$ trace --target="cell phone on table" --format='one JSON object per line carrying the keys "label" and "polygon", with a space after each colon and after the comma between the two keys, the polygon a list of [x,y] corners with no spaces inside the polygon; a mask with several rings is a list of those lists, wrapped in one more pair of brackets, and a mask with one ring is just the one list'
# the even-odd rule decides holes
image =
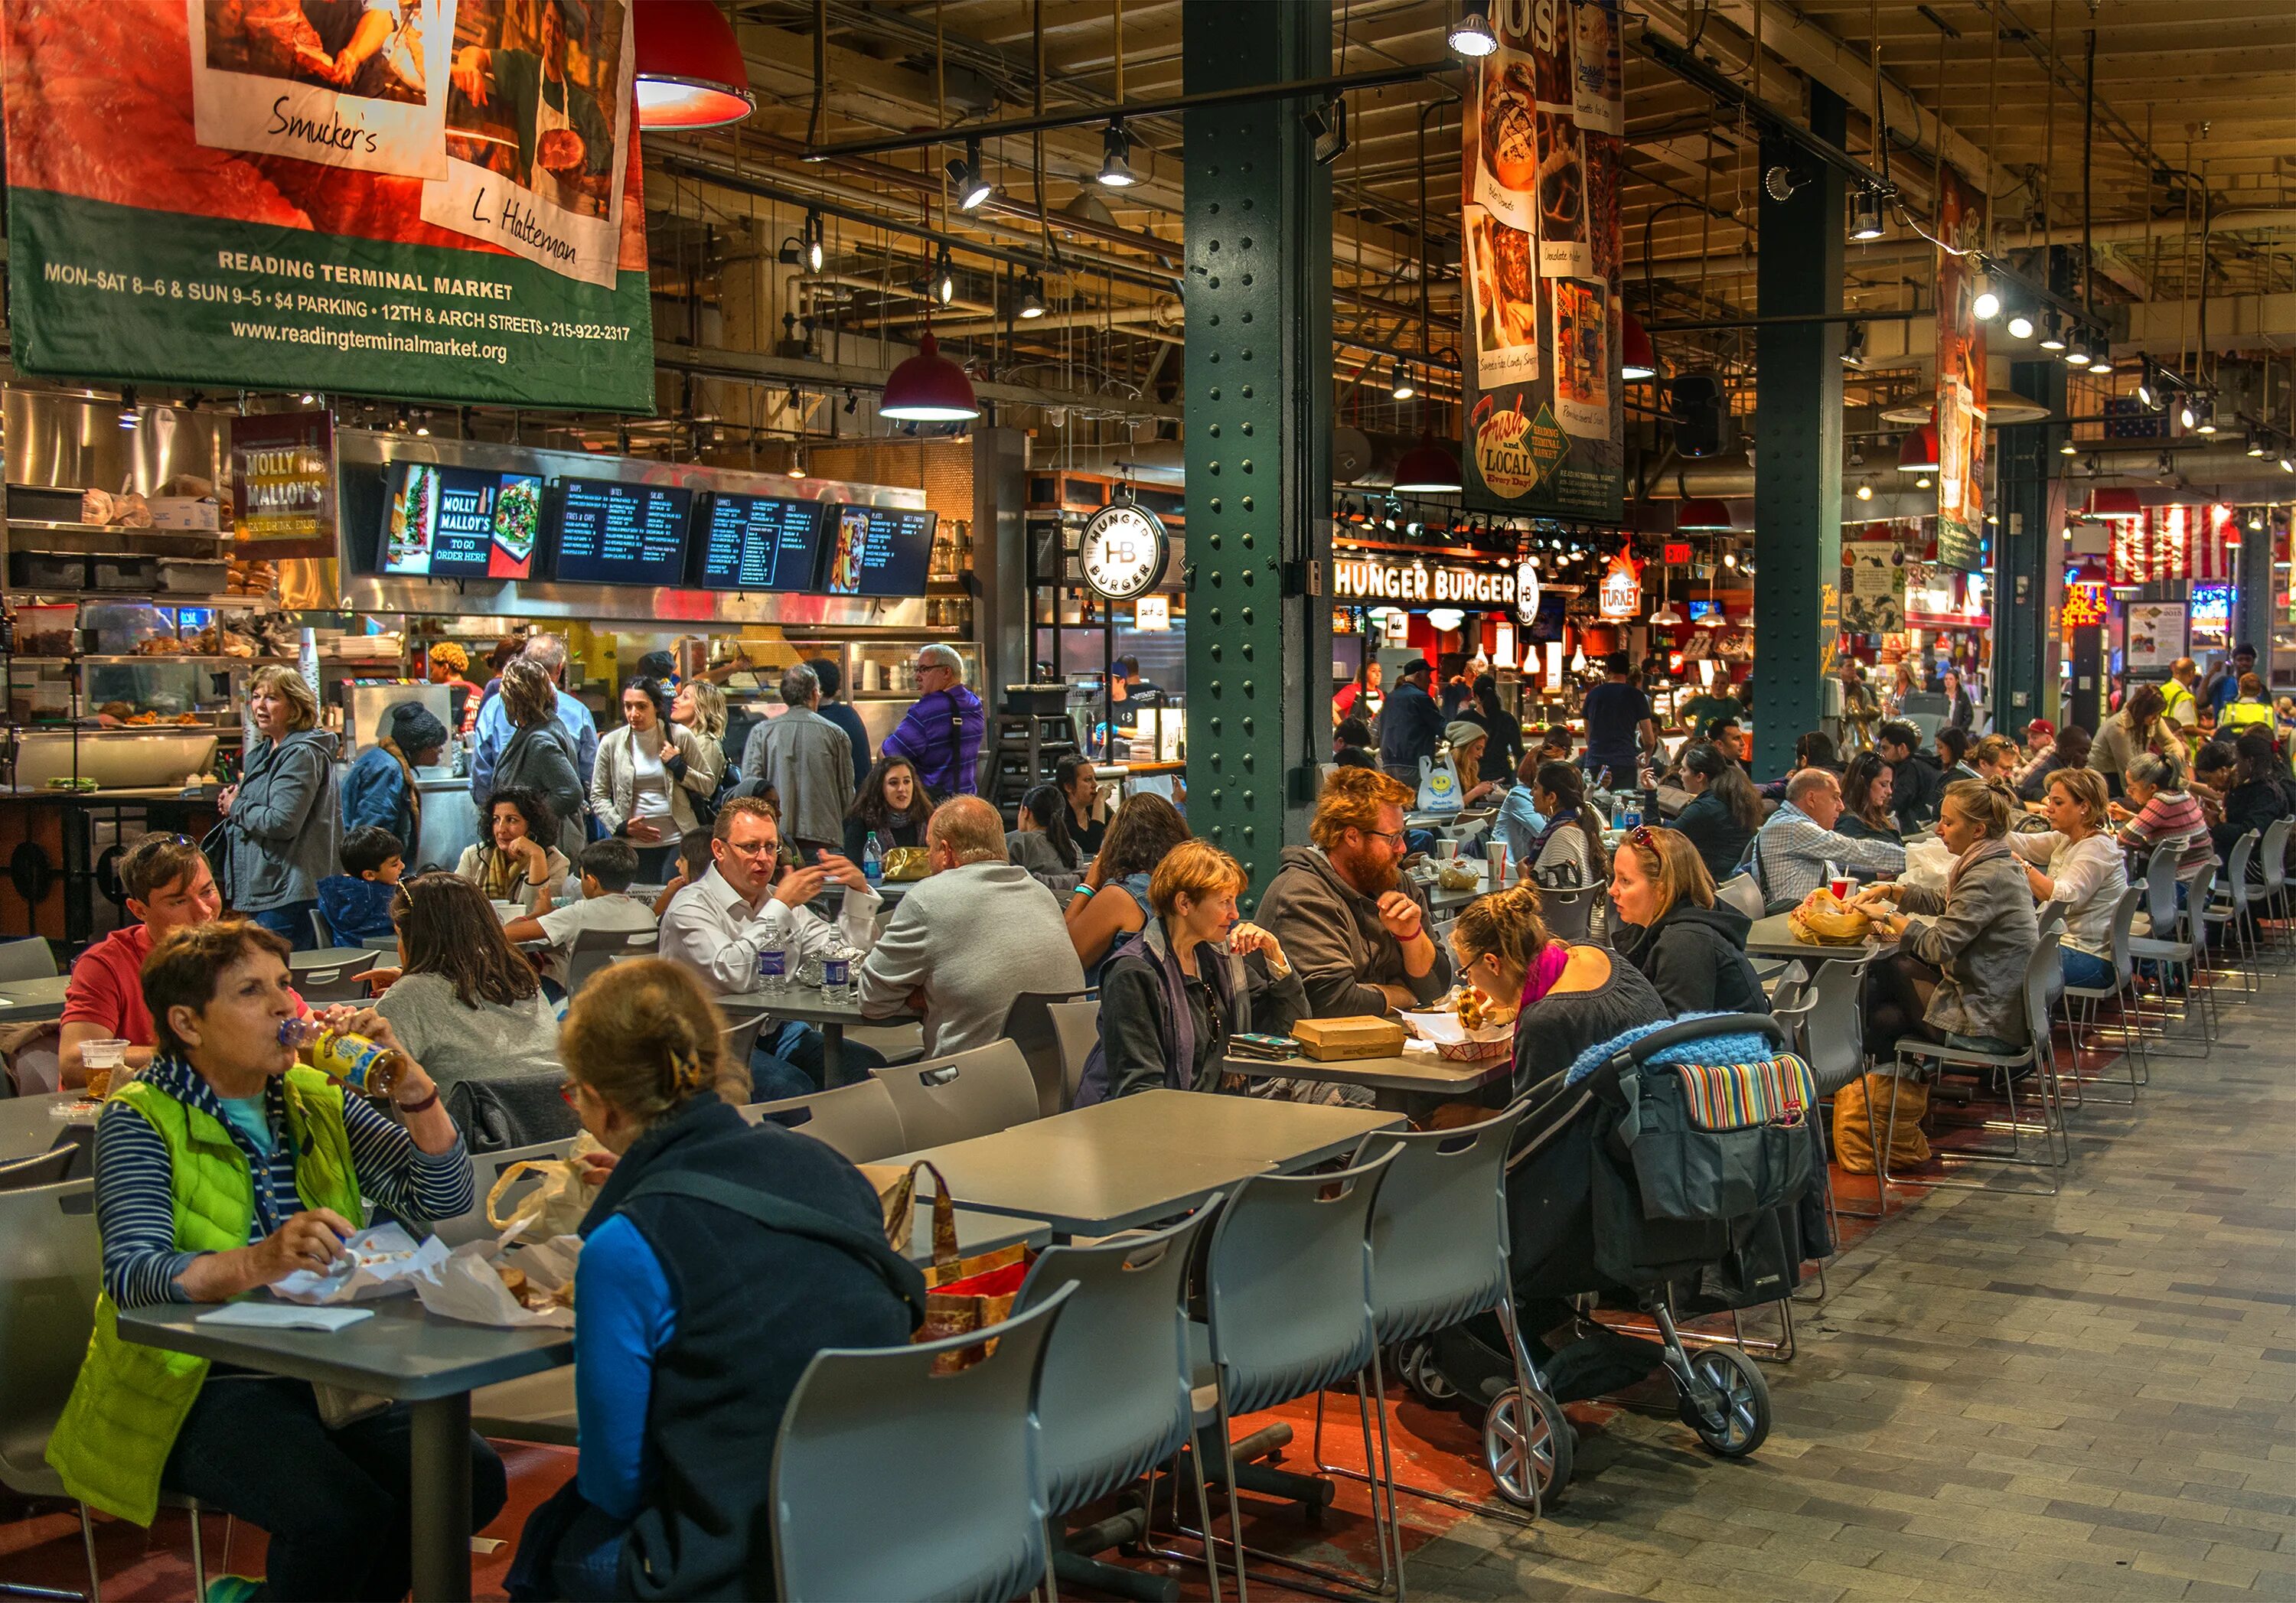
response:
{"label": "cell phone on table", "polygon": [[1230,1054],[1270,1059],[1282,1059],[1296,1055],[1299,1047],[1296,1040],[1291,1036],[1246,1033],[1230,1035],[1227,1046]]}

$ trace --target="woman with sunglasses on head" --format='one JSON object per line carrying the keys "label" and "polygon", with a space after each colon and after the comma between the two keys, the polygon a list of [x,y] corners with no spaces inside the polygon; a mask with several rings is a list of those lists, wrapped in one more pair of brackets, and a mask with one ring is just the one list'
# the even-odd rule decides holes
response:
{"label": "woman with sunglasses on head", "polygon": [[1743,950],[1751,922],[1742,912],[1717,904],[1713,882],[1693,844],[1676,831],[1640,826],[1628,832],[1614,854],[1611,887],[1613,945],[1650,980],[1670,1012],[1770,1012],[1769,1002]]}
{"label": "woman with sunglasses on head", "polygon": [[402,880],[391,911],[401,957],[399,969],[374,971],[388,986],[374,1005],[443,1085],[459,1081],[545,1074],[556,1070],[558,1022],[533,968],[504,935],[503,923],[477,887],[452,873],[433,871]]}

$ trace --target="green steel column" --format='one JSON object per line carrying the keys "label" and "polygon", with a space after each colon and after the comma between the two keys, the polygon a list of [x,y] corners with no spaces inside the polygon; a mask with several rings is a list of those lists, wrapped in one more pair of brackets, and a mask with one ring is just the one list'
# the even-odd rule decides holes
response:
{"label": "green steel column", "polygon": [[[1237,856],[1250,874],[1252,902],[1275,873],[1281,846],[1304,839],[1317,768],[1329,740],[1329,602],[1311,579],[1329,569],[1332,192],[1329,170],[1315,162],[1300,102],[1274,101],[1187,114],[1185,129],[1187,661],[1188,805],[1193,831]],[[1187,93],[1320,78],[1331,70],[1331,0],[1236,4],[1230,0],[1183,0],[1184,85]]]}
{"label": "green steel column", "polygon": [[1997,581],[1990,601],[1995,623],[1990,698],[1994,727],[2003,732],[2019,732],[2033,717],[2054,718],[2054,682],[2048,657],[2048,566],[2062,560],[2059,529],[2053,526],[2051,489],[2061,459],[2059,447],[2070,430],[2063,421],[2069,371],[2062,362],[2048,360],[2012,364],[2011,389],[2048,409],[2050,420],[2001,429],[1994,436],[1997,467],[1995,492],[1999,523],[1992,528]]}
{"label": "green steel column", "polygon": [[[1840,323],[1764,323],[1757,331],[1755,637],[1760,652],[1754,672],[1754,772],[1765,777],[1786,772],[1799,735],[1820,727],[1820,681],[1832,663],[1840,615],[1841,527],[1843,405]],[[1762,169],[1784,166],[1800,181],[1785,201],[1761,195],[1757,314],[1762,317],[1831,315],[1841,310],[1846,217],[1841,177],[1773,135],[1762,141]],[[1810,127],[1838,144],[1845,133],[1845,102],[1814,83],[1810,89]]]}
{"label": "green steel column", "polygon": [[2242,511],[2239,532],[2243,539],[2234,570],[2236,581],[2234,644],[2249,643],[2258,648],[2259,674],[2269,689],[2273,684],[2272,618],[2274,593],[2273,543],[2269,517],[2262,532],[2247,528],[2248,512]]}

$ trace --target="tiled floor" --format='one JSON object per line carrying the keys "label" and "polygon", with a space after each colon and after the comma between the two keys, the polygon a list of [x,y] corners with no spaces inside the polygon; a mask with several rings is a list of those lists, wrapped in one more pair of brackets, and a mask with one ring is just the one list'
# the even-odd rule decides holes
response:
{"label": "tiled floor", "polygon": [[2296,1594],[2296,978],[2279,977],[2251,1006],[2226,1008],[2226,1038],[2209,1062],[2159,1062],[2139,1107],[2076,1115],[2073,1163],[2060,1197],[2022,1198],[1939,1190],[1859,1243],[1833,1269],[1831,1300],[1803,1322],[1800,1358],[1767,1370],[1776,1405],[1774,1435],[1750,1461],[1715,1461],[1672,1419],[1620,1412],[1582,1432],[1577,1485],[1541,1527],[1522,1533],[1480,1518],[1456,1526],[1411,1556],[1412,1592],[1424,1601],[1630,1596],[1668,1599],[2196,1599]]}

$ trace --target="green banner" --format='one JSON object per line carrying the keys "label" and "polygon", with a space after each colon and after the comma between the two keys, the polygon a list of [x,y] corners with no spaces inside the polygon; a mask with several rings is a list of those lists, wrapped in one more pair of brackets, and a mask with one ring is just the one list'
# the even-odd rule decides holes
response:
{"label": "green banner", "polygon": [[135,209],[32,190],[11,189],[9,216],[14,364],[24,372],[275,389],[299,388],[421,400],[651,411],[653,400],[648,274],[624,270],[611,290],[570,279],[510,256],[371,241]]}

